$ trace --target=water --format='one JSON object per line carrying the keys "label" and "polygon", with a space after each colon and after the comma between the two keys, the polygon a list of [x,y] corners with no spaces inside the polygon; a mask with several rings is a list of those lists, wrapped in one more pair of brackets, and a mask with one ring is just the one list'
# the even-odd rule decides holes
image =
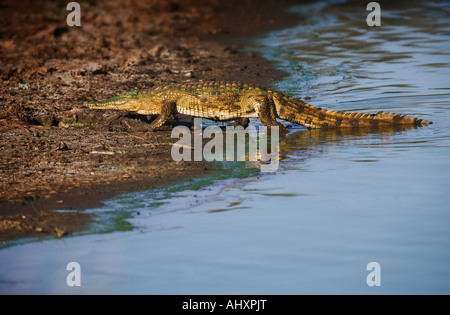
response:
{"label": "water", "polygon": [[[449,57],[450,45],[449,2],[410,1],[394,6],[382,5],[382,26],[370,28],[366,25],[366,7],[356,2],[324,1],[319,3],[292,8],[299,14],[299,26],[272,33],[258,42],[258,50],[292,75],[275,86],[298,97],[307,97],[311,104],[337,110],[376,112],[380,110],[409,114],[433,121],[433,125],[421,128],[390,128],[374,131],[331,131],[309,130],[293,125],[289,137],[280,144],[283,156],[278,172],[236,180],[226,179],[196,190],[158,190],[125,195],[109,200],[104,208],[93,210],[97,213],[124,212],[131,215],[129,222],[137,227],[132,231],[94,234],[17,245],[0,251],[0,293],[138,293],[161,294],[281,294],[326,293],[387,294],[450,294],[450,128]],[[81,265],[81,287],[68,287],[66,266],[73,260]],[[368,262],[378,262],[381,268],[381,287],[369,287],[366,282]]]}

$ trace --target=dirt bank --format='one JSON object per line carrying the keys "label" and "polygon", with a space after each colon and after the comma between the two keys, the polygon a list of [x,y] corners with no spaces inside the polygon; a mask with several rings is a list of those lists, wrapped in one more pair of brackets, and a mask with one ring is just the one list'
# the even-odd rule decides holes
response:
{"label": "dirt bank", "polygon": [[90,219],[90,215],[78,213],[56,213],[48,210],[61,209],[82,209],[96,206],[104,199],[118,193],[148,188],[185,177],[211,172],[207,164],[195,163],[173,162],[170,156],[171,145],[176,139],[170,138],[170,123],[161,130],[153,133],[147,132],[147,117],[129,113],[109,111],[90,111],[84,105],[88,100],[108,98],[125,91],[144,89],[167,83],[216,80],[234,80],[267,85],[285,75],[273,69],[272,64],[253,53],[243,51],[241,45],[257,33],[299,22],[284,10],[291,1],[225,0],[153,0],[117,1],[81,1],[81,27],[68,27],[66,21],[68,13],[66,9],[67,1],[2,1],[0,13],[0,147],[0,241],[29,236],[62,235],[83,229]]}

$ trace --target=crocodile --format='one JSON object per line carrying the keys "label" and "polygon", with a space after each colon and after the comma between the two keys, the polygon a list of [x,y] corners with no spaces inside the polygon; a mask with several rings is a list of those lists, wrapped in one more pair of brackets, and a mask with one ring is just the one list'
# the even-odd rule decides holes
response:
{"label": "crocodile", "polygon": [[287,127],[276,119],[277,118],[311,128],[319,128],[323,129],[338,128],[373,127],[389,125],[408,125],[425,126],[432,123],[425,120],[404,115],[386,112],[379,112],[375,114],[335,111],[319,108],[291,96],[283,92],[238,82],[215,82],[206,82],[168,85],[164,87],[158,87],[145,91],[138,91],[130,92],[101,101],[92,101],[87,104],[91,109],[112,109],[132,111],[145,115],[159,115],[150,124],[149,129],[152,131],[163,125],[172,114],[176,113],[219,121],[239,120],[253,118],[258,118],[265,127],[279,126],[282,132],[287,132]]}

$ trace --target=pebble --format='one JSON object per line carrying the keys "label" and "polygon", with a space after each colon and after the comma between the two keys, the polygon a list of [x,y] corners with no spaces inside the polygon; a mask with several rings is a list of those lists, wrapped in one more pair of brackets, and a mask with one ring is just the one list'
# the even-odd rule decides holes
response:
{"label": "pebble", "polygon": [[61,141],[58,144],[58,149],[56,150],[65,151],[63,150],[68,150],[68,147],[66,143]]}

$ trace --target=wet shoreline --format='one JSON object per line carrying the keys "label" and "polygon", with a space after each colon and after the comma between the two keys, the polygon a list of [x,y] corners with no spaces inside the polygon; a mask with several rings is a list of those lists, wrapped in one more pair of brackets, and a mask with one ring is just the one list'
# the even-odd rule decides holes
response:
{"label": "wet shoreline", "polygon": [[[214,4],[204,1],[155,1],[150,4],[137,1],[138,8],[128,8],[120,0],[103,7],[93,5],[83,9],[82,28],[68,28],[65,24],[65,11],[59,10],[64,2],[46,2],[44,8],[36,8],[32,5],[21,7],[10,1],[2,11],[2,16],[6,21],[20,11],[22,18],[3,25],[1,42],[3,66],[0,73],[4,84],[1,90],[2,103],[0,107],[1,159],[2,163],[0,189],[0,240],[56,235],[61,236],[85,229],[93,216],[78,211],[61,213],[51,211],[62,209],[80,210],[100,206],[103,200],[120,193],[149,189],[158,185],[221,171],[212,169],[205,163],[174,163],[170,157],[171,145],[176,139],[170,139],[171,124],[152,134],[145,132],[148,122],[140,117],[111,111],[105,114],[95,113],[86,109],[83,104],[87,101],[116,95],[121,92],[177,82],[194,82],[200,80],[234,80],[265,85],[280,79],[286,74],[273,68],[273,63],[255,54],[242,49],[249,39],[267,31],[296,23],[295,15],[287,13],[286,9],[292,1],[268,1],[263,4],[253,0],[243,5],[237,1],[225,1]],[[95,152],[111,152],[111,154],[100,154]]]}

